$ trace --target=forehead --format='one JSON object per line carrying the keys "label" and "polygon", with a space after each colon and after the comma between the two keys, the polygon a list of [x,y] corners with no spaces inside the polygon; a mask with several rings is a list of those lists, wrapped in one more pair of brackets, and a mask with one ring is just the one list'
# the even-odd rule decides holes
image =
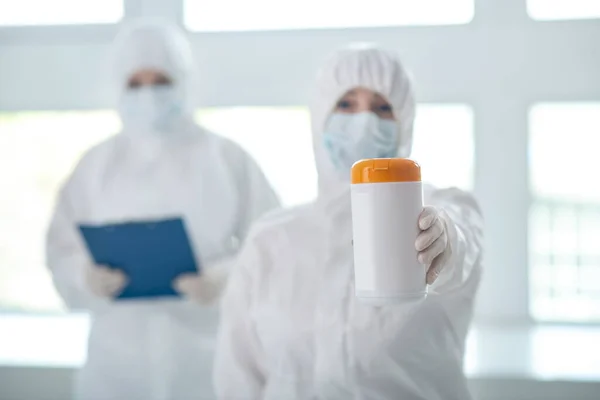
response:
{"label": "forehead", "polygon": [[140,79],[144,80],[145,79],[168,78],[167,74],[164,72],[158,69],[150,68],[145,68],[136,71],[131,74],[130,79]]}
{"label": "forehead", "polygon": [[359,100],[372,101],[385,102],[389,102],[384,96],[377,92],[367,88],[361,87],[357,87],[349,90],[342,95],[342,98],[351,98]]}

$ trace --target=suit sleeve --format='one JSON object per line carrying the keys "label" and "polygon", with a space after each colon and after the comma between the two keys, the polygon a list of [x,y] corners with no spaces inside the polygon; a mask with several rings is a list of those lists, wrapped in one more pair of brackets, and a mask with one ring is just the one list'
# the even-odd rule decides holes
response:
{"label": "suit sleeve", "polygon": [[453,188],[433,191],[430,198],[426,199],[430,205],[436,206],[442,210],[442,216],[448,229],[448,237],[450,245],[451,255],[447,264],[434,284],[430,288],[439,293],[447,292],[462,288],[471,277],[479,274],[482,267],[483,231],[483,219],[481,211],[476,201],[472,195],[461,190]]}

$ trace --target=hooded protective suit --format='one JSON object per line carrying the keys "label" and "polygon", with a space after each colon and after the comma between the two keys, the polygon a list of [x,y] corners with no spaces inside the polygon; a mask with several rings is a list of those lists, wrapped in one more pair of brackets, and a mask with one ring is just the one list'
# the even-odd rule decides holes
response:
{"label": "hooded protective suit", "polygon": [[188,300],[113,301],[95,296],[88,271],[102,270],[93,265],[76,227],[81,223],[98,224],[179,216],[183,218],[204,275],[225,268],[236,250],[232,238],[244,239],[253,221],[266,211],[278,206],[278,199],[254,161],[239,147],[230,141],[206,131],[193,122],[188,90],[192,66],[190,49],[181,33],[168,26],[144,23],[132,27],[119,38],[116,55],[116,78],[122,91],[130,75],[143,67],[161,70],[171,79],[178,112],[169,117],[169,124],[159,131],[140,131],[123,119],[124,128],[121,133],[95,147],[85,155],[61,191],[47,238],[47,261],[57,288],[69,308],[90,310],[92,319],[86,364],[79,375],[76,398],[102,400],[211,399],[210,368],[201,369],[202,361],[210,358],[217,322],[217,307],[202,306]]}
{"label": "hooded protective suit", "polygon": [[215,384],[219,399],[260,399],[264,400],[319,399],[335,400],[350,399],[388,400],[394,399],[465,400],[470,398],[462,368],[465,339],[471,318],[474,298],[480,277],[482,236],[482,219],[476,203],[469,195],[458,190],[425,189],[425,201],[443,212],[452,228],[447,230],[450,251],[438,279],[430,286],[428,297],[422,303],[376,307],[360,304],[354,296],[352,234],[349,183],[340,179],[323,146],[322,134],[326,120],[340,97],[349,89],[362,87],[377,91],[388,99],[398,120],[399,156],[409,156],[415,105],[410,81],[400,62],[387,52],[367,46],[356,46],[338,52],[322,70],[317,85],[318,92],[312,113],[315,157],[319,174],[319,196],[314,204],[274,214],[257,224],[246,243],[228,285],[223,301],[215,367]]}

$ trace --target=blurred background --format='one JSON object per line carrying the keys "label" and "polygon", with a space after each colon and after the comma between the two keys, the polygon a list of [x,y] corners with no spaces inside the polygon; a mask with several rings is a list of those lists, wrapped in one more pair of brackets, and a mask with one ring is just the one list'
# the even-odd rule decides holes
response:
{"label": "blurred background", "polygon": [[340,0],[307,0],[292,2],[267,0],[0,0],[0,399],[68,399],[73,371],[84,361],[88,316],[67,313],[55,291],[44,263],[44,237],[58,189],[84,151],[119,130],[107,65],[112,40],[122,22],[147,15],[177,22],[189,30],[198,64],[198,122],[240,143],[256,159],[287,206],[309,201],[317,194],[307,107],[316,70],[331,51],[351,41],[373,41],[399,52],[415,78],[419,102],[413,158],[422,164],[425,179],[439,186],[457,186],[474,191],[483,206],[487,226],[485,276],[480,292],[475,326],[469,338],[466,365],[476,399],[597,399],[600,392],[600,184],[600,0],[369,0],[369,7]]}

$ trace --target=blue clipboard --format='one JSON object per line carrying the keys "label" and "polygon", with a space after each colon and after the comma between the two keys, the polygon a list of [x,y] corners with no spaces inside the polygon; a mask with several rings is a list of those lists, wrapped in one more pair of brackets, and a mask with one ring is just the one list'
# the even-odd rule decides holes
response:
{"label": "blue clipboard", "polygon": [[179,296],[172,286],[173,280],[182,273],[197,273],[200,269],[196,263],[192,248],[182,218],[155,221],[133,222],[103,225],[80,225],[79,229],[90,252],[96,264],[105,265],[123,270],[129,278],[129,282],[117,299],[132,299],[139,298]]}

